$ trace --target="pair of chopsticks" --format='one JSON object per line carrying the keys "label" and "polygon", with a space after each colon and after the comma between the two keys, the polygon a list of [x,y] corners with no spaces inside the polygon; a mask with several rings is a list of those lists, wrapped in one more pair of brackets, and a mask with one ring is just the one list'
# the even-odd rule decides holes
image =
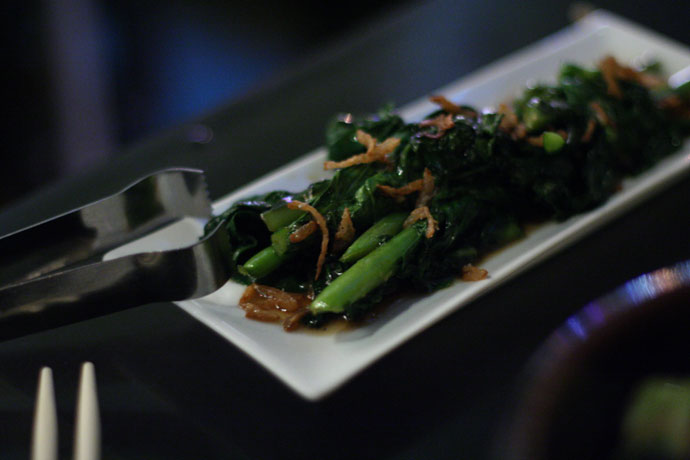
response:
{"label": "pair of chopsticks", "polygon": [[[82,364],[79,384],[74,439],[74,460],[100,460],[100,421],[96,387],[95,372],[94,365],[88,361]],[[52,371],[49,367],[43,367],[40,372],[33,426],[31,449],[31,460],[58,460],[58,425]]]}

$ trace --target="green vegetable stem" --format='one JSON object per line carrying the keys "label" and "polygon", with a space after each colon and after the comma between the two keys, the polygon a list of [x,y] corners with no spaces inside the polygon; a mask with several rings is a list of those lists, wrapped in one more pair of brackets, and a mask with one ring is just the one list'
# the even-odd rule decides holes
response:
{"label": "green vegetable stem", "polygon": [[309,308],[315,314],[328,312],[335,313],[342,313],[347,307],[365,296],[374,289],[384,283],[396,273],[404,256],[417,245],[424,235],[426,223],[413,225],[403,230],[390,240],[362,258],[329,285],[314,299]]}
{"label": "green vegetable stem", "polygon": [[238,268],[239,272],[254,279],[259,279],[265,277],[283,264],[291,256],[287,255],[281,255],[271,246],[268,247],[260,251],[252,257],[243,265]]}
{"label": "green vegetable stem", "polygon": [[353,263],[365,256],[378,247],[387,238],[389,238],[399,233],[407,216],[407,213],[393,213],[379,220],[352,243],[341,257],[340,261],[346,263]]}
{"label": "green vegetable stem", "polygon": [[270,232],[274,232],[290,224],[307,213],[303,211],[295,209],[289,209],[286,205],[282,205],[261,213],[261,218]]}
{"label": "green vegetable stem", "polygon": [[291,244],[289,239],[291,232],[289,227],[283,227],[276,231],[271,235],[271,240],[272,246],[278,254],[283,255],[287,252]]}

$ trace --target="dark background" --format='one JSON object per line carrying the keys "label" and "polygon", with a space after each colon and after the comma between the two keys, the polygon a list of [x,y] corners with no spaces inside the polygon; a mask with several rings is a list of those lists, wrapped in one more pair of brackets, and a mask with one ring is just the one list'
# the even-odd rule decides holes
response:
{"label": "dark background", "polygon": [[7,204],[46,184],[94,170],[120,154],[124,147],[164,129],[178,125],[232,100],[237,100],[293,69],[304,65],[326,49],[365,24],[375,29],[377,20],[410,3],[381,0],[340,2],[280,2],[269,0],[242,2],[214,0],[192,1],[131,1],[65,0],[54,1],[12,2],[3,9],[3,47],[7,53],[4,60],[6,122],[4,128],[3,167],[0,174],[0,206]]}
{"label": "dark background", "polygon": [[[321,144],[326,120],[338,111],[368,112],[390,101],[402,105],[570,24],[571,2],[546,0],[473,2],[466,1],[309,3],[247,2],[69,2],[31,2],[4,6],[5,118],[3,140],[1,233],[9,232],[111,193],[142,175],[167,166],[191,166],[206,169],[212,197],[217,198]],[[690,258],[688,199],[690,182],[687,177],[603,228],[411,339],[320,403],[306,403],[233,346],[171,304],[155,304],[0,343],[0,459],[27,459],[38,368],[46,364],[54,369],[60,424],[61,458],[69,458],[79,364],[86,359],[95,362],[103,427],[104,459],[246,459],[359,458],[398,459],[489,458],[504,420],[508,419],[525,364],[550,332],[586,303],[636,275]],[[690,40],[686,2],[611,0],[597,4],[688,45]]]}

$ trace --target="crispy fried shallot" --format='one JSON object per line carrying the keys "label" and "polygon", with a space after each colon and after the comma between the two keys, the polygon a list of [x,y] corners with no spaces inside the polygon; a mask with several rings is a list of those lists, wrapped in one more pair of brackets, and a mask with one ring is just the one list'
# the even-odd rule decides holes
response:
{"label": "crispy fried shallot", "polygon": [[447,130],[452,129],[455,125],[451,114],[441,114],[431,119],[424,120],[418,124],[421,127],[435,127],[437,132],[433,134],[428,132],[422,133],[422,136],[429,137],[427,138],[437,139],[441,137],[445,134]]}
{"label": "crispy fried shallot", "polygon": [[394,187],[386,185],[377,184],[377,189],[386,195],[390,197],[394,198],[399,201],[403,201],[404,197],[412,193],[422,190],[423,186],[423,179],[417,179],[417,180],[410,182],[407,184],[400,187]]}
{"label": "crispy fried shallot", "polygon": [[597,124],[595,120],[590,118],[587,124],[586,129],[581,138],[581,142],[586,143],[590,141],[595,131],[596,127]]}
{"label": "crispy fried shallot", "polygon": [[503,115],[503,116],[499,125],[499,129],[508,134],[510,134],[512,139],[515,140],[524,139],[527,134],[527,130],[524,124],[519,121],[519,119],[512,109],[507,104],[500,104],[497,112]]}
{"label": "crispy fried shallot", "polygon": [[291,332],[299,328],[300,322],[305,315],[309,313],[309,308],[305,306],[293,314],[289,316],[284,319],[282,324],[284,331]]}
{"label": "crispy fried shallot", "polygon": [[344,168],[355,165],[360,164],[376,162],[387,162],[386,155],[393,152],[397,148],[400,143],[400,139],[395,137],[388,138],[381,143],[378,143],[377,139],[362,130],[357,130],[356,136],[358,142],[366,147],[366,152],[361,154],[354,155],[346,160],[340,161],[327,161],[323,164],[325,170]]}
{"label": "crispy fried shallot", "polygon": [[423,173],[422,186],[419,196],[416,203],[416,207],[422,207],[426,206],[433,196],[434,192],[435,182],[434,177],[429,169],[425,168]]}
{"label": "crispy fried shallot", "polygon": [[289,239],[290,243],[298,243],[304,240],[317,230],[319,228],[317,223],[312,220],[303,225],[298,228],[292,233],[290,234]]}
{"label": "crispy fried shallot", "polygon": [[477,112],[473,110],[464,108],[455,104],[442,95],[434,95],[429,97],[429,101],[440,106],[442,110],[443,110],[451,114],[460,115],[467,117],[477,117]]}
{"label": "crispy fried shallot", "polygon": [[343,212],[338,229],[334,237],[334,245],[333,249],[335,252],[339,252],[345,248],[348,244],[354,240],[356,231],[350,215],[349,208],[346,207]]}
{"label": "crispy fried shallot", "polygon": [[530,136],[526,138],[526,141],[530,144],[536,147],[543,147],[543,134],[536,136]]}
{"label": "crispy fried shallot", "polygon": [[674,116],[679,118],[690,119],[690,103],[684,100],[677,95],[672,95],[663,99],[659,102],[659,106],[661,109],[670,113]]}
{"label": "crispy fried shallot", "polygon": [[590,108],[594,111],[596,119],[600,123],[605,126],[613,125],[610,118],[606,112],[603,108],[599,103],[595,101],[590,103]]}
{"label": "crispy fried shallot", "polygon": [[602,73],[602,76],[607,86],[607,91],[609,95],[619,99],[622,98],[622,93],[617,81],[618,77],[618,70],[620,66],[612,56],[608,56],[600,61],[599,68]]}
{"label": "crispy fried shallot", "polygon": [[286,204],[289,209],[297,209],[309,212],[321,229],[322,237],[321,250],[317,262],[315,279],[318,279],[326,256],[329,240],[329,235],[326,222],[324,218],[317,209],[304,202],[294,200]]}
{"label": "crispy fried shallot", "polygon": [[462,267],[462,274],[461,279],[464,281],[477,281],[481,280],[486,279],[488,275],[488,271],[484,269],[478,268],[471,264],[468,264]]}
{"label": "crispy fried shallot", "polygon": [[427,228],[425,234],[426,238],[431,238],[434,234],[438,227],[438,223],[433,217],[430,212],[429,208],[427,206],[423,206],[413,210],[403,223],[403,227],[406,228],[420,220],[427,219]]}
{"label": "crispy fried shallot", "polygon": [[304,315],[308,312],[308,306],[312,299],[310,295],[299,293],[294,293],[286,292],[276,288],[255,283],[248,286],[245,290],[240,300],[239,305],[245,312],[245,317],[254,320],[266,322],[276,322],[283,321],[283,328],[287,331],[295,330],[299,326],[299,322]]}
{"label": "crispy fried shallot", "polygon": [[519,123],[515,129],[513,131],[511,136],[514,140],[518,140],[523,139],[527,136],[527,129],[524,123]]}
{"label": "crispy fried shallot", "polygon": [[630,67],[622,65],[612,56],[607,56],[601,60],[598,66],[601,72],[607,87],[608,95],[621,99],[623,95],[617,80],[632,81],[648,88],[653,88],[664,84],[664,80],[661,78],[646,72],[641,72]]}
{"label": "crispy fried shallot", "polygon": [[662,77],[645,72],[635,71],[635,80],[640,84],[648,88],[655,88],[666,84],[666,81]]}
{"label": "crispy fried shallot", "polygon": [[399,201],[403,201],[404,197],[415,192],[421,192],[416,203],[416,207],[421,207],[426,205],[433,195],[434,189],[434,178],[429,169],[425,167],[423,178],[415,180],[403,186],[397,188],[386,185],[377,185],[377,187],[382,193]]}
{"label": "crispy fried shallot", "polygon": [[299,306],[297,299],[292,295],[280,289],[269,286],[254,283],[254,289],[259,296],[276,309],[287,312],[294,312]]}
{"label": "crispy fried shallot", "polygon": [[502,115],[501,121],[499,125],[499,128],[505,131],[510,132],[519,124],[519,120],[517,116],[514,112],[508,105],[504,104],[500,104],[498,108],[497,112]]}
{"label": "crispy fried shallot", "polygon": [[245,317],[253,320],[265,322],[276,322],[280,321],[281,317],[280,313],[276,311],[264,310],[258,307],[253,307],[245,309]]}

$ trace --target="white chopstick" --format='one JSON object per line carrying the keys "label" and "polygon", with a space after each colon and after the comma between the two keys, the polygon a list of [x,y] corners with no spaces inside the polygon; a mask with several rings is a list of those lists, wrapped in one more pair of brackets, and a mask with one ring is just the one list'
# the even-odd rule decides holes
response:
{"label": "white chopstick", "polygon": [[94,365],[88,361],[82,364],[79,388],[76,419],[75,423],[74,460],[96,460],[100,459],[100,421],[96,385]]}
{"label": "white chopstick", "polygon": [[52,372],[51,368],[45,367],[40,371],[35,410],[31,448],[31,460],[56,460],[58,449],[57,426],[57,419]]}
{"label": "white chopstick", "polygon": [[[77,403],[74,438],[74,460],[100,460],[100,436],[101,432],[94,364],[88,362],[84,362],[81,369]],[[58,460],[58,426],[52,370],[45,366],[40,371],[35,410],[31,448],[31,460]]]}

